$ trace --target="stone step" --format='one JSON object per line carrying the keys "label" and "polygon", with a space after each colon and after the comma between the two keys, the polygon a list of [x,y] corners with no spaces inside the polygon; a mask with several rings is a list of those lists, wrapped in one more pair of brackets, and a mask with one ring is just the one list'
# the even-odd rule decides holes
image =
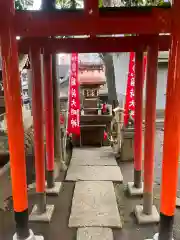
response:
{"label": "stone step", "polygon": [[102,156],[94,156],[91,158],[87,157],[86,153],[85,155],[82,155],[78,157],[72,157],[71,164],[71,165],[86,166],[117,166],[117,163],[115,159],[114,154],[111,154],[111,157],[110,154],[107,156],[106,155]]}
{"label": "stone step", "polygon": [[68,169],[66,177],[66,181],[110,181],[123,182],[123,177],[120,169],[119,166],[86,166],[70,165]]}
{"label": "stone step", "polygon": [[75,186],[74,194],[72,204],[71,213],[69,221],[69,227],[77,227],[75,228],[84,227],[98,227],[121,228],[122,226],[115,195],[114,187],[112,182],[98,181],[86,181],[82,182],[77,182]]}
{"label": "stone step", "polygon": [[77,148],[73,149],[73,152],[72,159],[77,158],[81,158],[81,159],[85,157],[85,156],[91,159],[93,157],[111,157],[113,156],[112,149],[112,148],[108,146],[109,147],[94,148],[96,147],[90,148],[89,147]]}
{"label": "stone step", "polygon": [[90,227],[88,228],[79,228],[77,231],[77,240],[113,240],[113,234],[112,229],[108,228],[98,227]]}

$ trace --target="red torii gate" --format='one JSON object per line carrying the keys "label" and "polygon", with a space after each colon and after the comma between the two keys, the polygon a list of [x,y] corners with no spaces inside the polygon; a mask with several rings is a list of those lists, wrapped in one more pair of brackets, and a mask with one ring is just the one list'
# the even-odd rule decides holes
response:
{"label": "red torii gate", "polygon": [[[101,52],[132,52],[138,50],[143,52],[147,50],[147,46],[151,43],[151,37],[148,35],[141,35],[139,36],[114,37],[112,37],[78,38],[57,39],[53,38],[49,39],[45,38],[36,39],[36,43],[40,48],[45,49],[47,52],[52,53],[63,52],[68,53],[72,53],[75,48],[78,53]],[[169,50],[171,41],[170,35],[161,35],[157,37],[159,47],[159,51],[165,51]],[[30,46],[32,43],[32,39],[25,38],[25,39],[18,41],[18,48],[19,52],[25,54],[29,53]]]}
{"label": "red torii gate", "polygon": [[[153,158],[154,150],[153,144],[154,138],[155,106],[155,100],[150,97],[155,97],[157,68],[157,50],[170,50],[165,121],[161,198],[161,216],[159,234],[159,240],[170,240],[172,237],[172,229],[176,199],[177,177],[180,133],[179,129],[180,123],[179,107],[180,103],[180,48],[179,44],[180,38],[180,20],[178,11],[180,8],[180,1],[174,0],[172,8],[122,8],[116,9],[106,8],[98,9],[98,0],[85,0],[85,10],[67,11],[35,12],[27,11],[15,11],[13,0],[0,0],[0,35],[1,51],[3,62],[3,75],[8,131],[13,197],[17,234],[20,238],[25,239],[30,236],[28,225],[28,208],[26,179],[24,145],[22,115],[21,110],[20,85],[18,66],[18,46],[20,52],[25,53],[31,52],[32,59],[37,64],[33,64],[34,84],[36,90],[34,93],[34,100],[37,107],[34,114],[40,114],[40,118],[35,119],[36,126],[42,125],[42,106],[38,103],[42,98],[36,93],[40,86],[37,79],[40,72],[39,58],[41,50],[45,51],[46,55],[60,51],[65,52],[109,52],[132,51],[137,52],[137,56],[148,48],[148,77],[146,119],[146,127],[150,132],[146,133],[145,140],[146,144],[145,153],[148,157],[145,167],[147,177],[145,185],[146,196],[151,202],[153,171]],[[42,133],[42,129],[35,133],[36,137],[36,154],[38,158],[36,161],[40,181],[37,181],[37,187],[42,195],[44,190],[44,183],[43,166],[39,163],[43,161]],[[77,35],[89,35],[93,38],[81,39],[49,39],[50,36],[65,36]],[[114,37],[94,37],[97,35],[113,35],[116,34],[135,34],[139,35],[135,37],[118,38]],[[136,67],[140,78],[142,77],[140,73],[142,66],[140,57]],[[142,132],[141,123],[136,125],[140,139]],[[138,97],[139,108],[142,103],[142,91]],[[159,33],[171,33],[171,36],[160,36]],[[16,36],[20,36],[24,39],[17,43]],[[141,153],[136,151],[137,156],[141,157]],[[147,214],[150,210],[145,205]],[[140,169],[135,169],[135,171],[142,171],[139,163]],[[48,76],[48,71],[46,68],[46,76]],[[141,145],[137,148],[141,151]],[[175,127],[175,131],[171,130]],[[141,162],[141,159],[136,160]]]}

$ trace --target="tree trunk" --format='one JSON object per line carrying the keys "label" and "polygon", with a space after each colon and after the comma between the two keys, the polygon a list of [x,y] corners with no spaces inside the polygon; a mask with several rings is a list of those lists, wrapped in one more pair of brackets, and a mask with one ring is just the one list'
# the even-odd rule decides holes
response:
{"label": "tree trunk", "polygon": [[[103,59],[105,66],[105,72],[107,85],[108,91],[108,103],[114,106],[113,107],[113,108],[117,106],[118,104],[118,100],[116,91],[115,76],[113,61],[113,57],[111,53],[107,53],[105,55],[103,52],[102,57],[103,55]],[[111,7],[112,5],[112,0],[104,0],[102,1],[103,7]]]}
{"label": "tree trunk", "polygon": [[103,59],[105,66],[105,72],[107,84],[108,92],[108,103],[114,106],[115,108],[118,104],[118,102],[116,90],[115,75],[114,70],[113,59],[112,54],[106,53],[108,54],[103,54]]}

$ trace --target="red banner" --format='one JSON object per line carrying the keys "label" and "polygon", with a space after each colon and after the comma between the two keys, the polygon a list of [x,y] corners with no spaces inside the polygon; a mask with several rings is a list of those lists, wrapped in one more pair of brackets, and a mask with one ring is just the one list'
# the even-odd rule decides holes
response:
{"label": "red banner", "polygon": [[68,134],[74,134],[79,135],[80,133],[80,127],[79,123],[80,119],[80,103],[79,92],[78,73],[78,55],[77,53],[73,53],[71,57],[70,77],[69,84],[69,108],[68,121],[68,125],[67,130]]}
{"label": "red banner", "polygon": [[[126,127],[128,123],[129,111],[131,111],[131,115],[134,120],[135,116],[135,53],[133,52],[130,53],[129,67],[128,78],[127,83],[126,96],[124,116],[124,124]],[[144,56],[144,77],[145,79],[146,63],[146,56]]]}

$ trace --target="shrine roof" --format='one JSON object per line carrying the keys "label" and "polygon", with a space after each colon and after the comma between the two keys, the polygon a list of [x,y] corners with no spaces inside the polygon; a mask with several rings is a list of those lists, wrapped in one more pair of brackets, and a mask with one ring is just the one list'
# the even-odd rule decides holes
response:
{"label": "shrine roof", "polygon": [[94,70],[92,71],[79,71],[79,81],[80,85],[104,85],[106,81],[105,76],[105,74],[103,70],[99,71],[100,70]]}

